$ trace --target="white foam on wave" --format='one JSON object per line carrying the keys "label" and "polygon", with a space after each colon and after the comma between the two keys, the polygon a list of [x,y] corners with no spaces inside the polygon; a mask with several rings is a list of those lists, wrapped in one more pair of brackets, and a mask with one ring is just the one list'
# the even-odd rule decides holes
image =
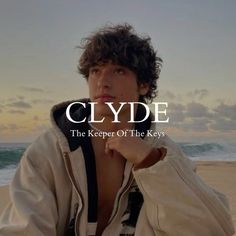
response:
{"label": "white foam on wave", "polygon": [[9,166],[3,169],[0,169],[0,186],[2,186],[10,183],[13,178],[14,174],[15,174],[16,166],[14,165],[9,165]]}
{"label": "white foam on wave", "polygon": [[214,154],[210,155],[209,154],[204,156],[203,155],[199,156],[193,156],[195,157],[188,156],[191,160],[198,161],[236,161],[236,152],[234,155],[230,153],[231,154],[227,153],[226,154],[222,154],[218,155]]}
{"label": "white foam on wave", "polygon": [[220,143],[180,143],[180,145],[183,151],[190,159],[195,160],[217,161],[236,161],[236,144],[234,143],[224,143],[222,142]]}

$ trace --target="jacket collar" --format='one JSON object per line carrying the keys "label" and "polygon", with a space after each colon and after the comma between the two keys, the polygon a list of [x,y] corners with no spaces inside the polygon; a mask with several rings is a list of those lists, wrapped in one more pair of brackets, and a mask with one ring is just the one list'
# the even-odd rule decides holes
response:
{"label": "jacket collar", "polygon": [[[74,123],[69,121],[66,116],[66,110],[67,106],[73,102],[77,101],[82,102],[86,104],[86,108],[79,104],[75,104],[71,109],[71,117],[76,120],[81,120],[85,118],[89,117],[90,113],[89,99],[83,99],[79,100],[75,100],[64,102],[54,106],[51,111],[51,119],[52,125],[61,144],[64,150],[65,151],[70,152],[75,150],[83,144],[84,138],[82,137],[75,137],[77,138],[72,137],[70,130],[78,130],[81,132],[87,132],[88,128],[89,128],[88,123],[86,119],[86,122],[80,123]],[[152,113],[144,122],[138,123],[135,124],[135,129],[139,132],[143,132],[146,134],[148,129],[150,129],[152,117]],[[136,120],[142,120],[145,115],[145,109],[139,104],[136,116]]]}

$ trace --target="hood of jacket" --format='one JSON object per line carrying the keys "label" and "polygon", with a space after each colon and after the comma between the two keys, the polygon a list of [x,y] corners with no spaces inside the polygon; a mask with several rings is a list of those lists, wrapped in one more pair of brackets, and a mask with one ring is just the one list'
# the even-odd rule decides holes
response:
{"label": "hood of jacket", "polygon": [[[89,128],[88,122],[87,118],[89,117],[91,113],[90,100],[86,98],[85,99],[73,100],[60,103],[56,105],[51,109],[51,113],[50,115],[52,126],[58,138],[61,142],[63,147],[69,146],[69,151],[73,151],[77,149],[81,145],[84,140],[84,137],[75,137],[77,138],[72,137],[71,130],[78,130],[81,132],[86,132]],[[146,133],[148,129],[150,129],[151,125],[151,121],[153,116],[151,112],[149,116],[144,122],[135,124],[135,129],[140,132],[144,132]],[[82,120],[86,118],[85,122],[78,123],[74,123],[69,120],[66,115],[66,110],[69,105],[75,102],[85,103],[85,107],[81,104],[78,103],[73,105],[70,110],[70,114],[72,119],[77,120]],[[136,116],[136,120],[141,120],[145,117],[146,113],[145,109],[142,105],[138,105]]]}

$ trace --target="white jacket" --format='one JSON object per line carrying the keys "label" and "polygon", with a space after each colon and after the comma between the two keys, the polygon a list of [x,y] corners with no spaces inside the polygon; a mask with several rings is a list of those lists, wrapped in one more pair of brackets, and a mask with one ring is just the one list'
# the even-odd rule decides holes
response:
{"label": "white jacket", "polygon": [[[130,235],[139,236],[231,236],[235,232],[225,196],[206,185],[194,171],[194,165],[183,153],[175,143],[166,136],[161,138],[144,137],[153,147],[164,147],[168,150],[166,157],[149,168],[134,170],[132,164],[127,162],[125,168],[123,184],[117,194],[112,215],[108,225],[103,232],[103,236],[115,236]],[[74,235],[66,232],[71,224],[75,227],[77,236],[88,236],[88,193],[85,163],[81,147],[71,150],[67,139],[55,120],[55,112],[63,109],[71,102],[67,102],[54,107],[52,111],[52,128],[43,134],[32,144],[28,148],[22,158],[10,187],[10,202],[0,217],[0,236],[53,236]],[[137,189],[137,185],[144,200],[134,227],[123,223],[130,213],[127,209],[130,193]],[[151,129],[155,129],[153,124]]]}

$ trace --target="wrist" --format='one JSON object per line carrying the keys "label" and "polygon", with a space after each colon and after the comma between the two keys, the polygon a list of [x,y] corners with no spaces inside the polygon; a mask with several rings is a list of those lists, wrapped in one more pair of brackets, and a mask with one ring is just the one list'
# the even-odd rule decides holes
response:
{"label": "wrist", "polygon": [[153,149],[154,148],[149,145],[145,144],[145,145],[141,147],[143,148],[139,148],[142,150],[137,150],[137,154],[135,162],[132,164],[137,165],[140,163],[152,152]]}
{"label": "wrist", "polygon": [[152,148],[150,151],[142,161],[136,164],[134,164],[134,170],[145,168],[147,168],[157,163],[158,161],[163,160],[166,155],[167,151],[165,147],[164,149],[163,147],[161,148]]}

